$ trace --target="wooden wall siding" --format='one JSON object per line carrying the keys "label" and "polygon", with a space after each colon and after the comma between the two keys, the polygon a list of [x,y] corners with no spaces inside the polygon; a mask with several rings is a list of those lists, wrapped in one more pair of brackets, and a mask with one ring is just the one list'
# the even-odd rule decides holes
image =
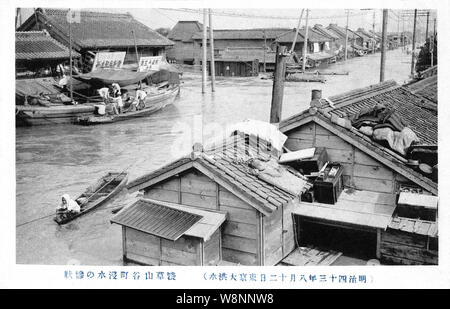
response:
{"label": "wooden wall siding", "polygon": [[316,123],[310,122],[287,133],[288,139],[285,144],[288,149],[292,151],[314,147],[325,147],[330,161],[336,161],[342,163],[344,170],[343,176],[345,186],[352,186],[358,189],[386,193],[393,193],[395,189],[395,173],[390,169],[334,134]]}
{"label": "wooden wall siding", "polygon": [[438,252],[434,250],[428,250],[428,243],[429,241],[428,236],[418,235],[389,229],[381,232],[380,252],[381,256],[381,260],[388,263],[408,265],[424,265],[429,264],[434,265],[438,265]]}
{"label": "wooden wall siding", "polygon": [[193,61],[196,55],[196,51],[194,47],[194,43],[192,42],[187,42],[175,41],[175,45],[171,48],[167,50],[167,57],[171,59],[176,59],[178,62],[182,63],[183,60],[188,59]]}
{"label": "wooden wall siding", "polygon": [[222,251],[222,259],[228,261],[245,265],[257,265],[259,260],[258,254],[259,250],[257,226],[259,220],[257,211],[249,205],[224,188],[218,185],[208,177],[195,170],[192,170],[182,174],[178,177],[173,177],[165,181],[153,186],[144,193],[145,197],[168,202],[180,203],[184,205],[202,209],[212,209],[224,211],[228,212],[228,217],[222,227],[221,243]]}
{"label": "wooden wall siding", "polygon": [[281,209],[268,217],[263,217],[264,243],[264,257],[265,265],[274,265],[283,258],[283,250],[282,219],[283,221]]}
{"label": "wooden wall siding", "polygon": [[150,265],[183,265],[187,266],[194,265],[201,265],[201,260],[200,239],[186,236],[183,236],[176,241],[175,242],[141,232],[130,228],[126,228],[126,259],[140,263]]}
{"label": "wooden wall siding", "polygon": [[218,264],[220,260],[221,254],[221,249],[220,247],[221,243],[221,239],[220,241],[221,236],[220,229],[214,233],[208,241],[204,243],[203,265],[206,266],[213,266]]}
{"label": "wooden wall siding", "polygon": [[219,196],[218,201],[220,210],[228,212],[228,218],[223,225],[222,240],[222,250],[223,260],[246,265],[259,265],[259,260],[258,254],[259,250],[259,241],[257,225],[259,221],[258,214],[256,210],[246,203],[224,188],[219,185]]}

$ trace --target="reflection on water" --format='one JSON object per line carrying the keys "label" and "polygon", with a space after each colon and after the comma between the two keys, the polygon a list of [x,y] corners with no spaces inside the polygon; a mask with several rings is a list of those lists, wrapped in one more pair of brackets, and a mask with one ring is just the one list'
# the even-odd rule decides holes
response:
{"label": "reflection on water", "polygon": [[[109,170],[121,171],[128,168],[131,180],[189,152],[198,119],[202,119],[205,140],[215,135],[206,129],[213,129],[215,133],[227,125],[249,118],[263,120],[269,120],[272,85],[272,81],[255,78],[218,78],[215,94],[201,94],[201,76],[185,76],[180,96],[174,104],[148,117],[112,124],[88,127],[69,125],[16,128],[16,218],[18,227],[16,232],[17,262],[37,264],[70,264],[77,263],[93,265],[120,265],[122,252],[120,227],[110,224],[111,210],[132,202],[136,197],[124,193],[107,205],[64,226],[59,226],[53,222],[51,216],[23,225],[31,220],[53,214],[62,194],[66,193],[75,197]],[[349,75],[326,76],[327,83],[286,83],[283,107],[283,119],[308,107],[312,89],[321,89],[325,97],[378,82],[380,54],[350,59],[347,63],[336,63],[325,70],[338,72],[349,71]],[[409,70],[409,56],[398,50],[388,52],[385,79],[394,79],[401,84],[407,79]]]}

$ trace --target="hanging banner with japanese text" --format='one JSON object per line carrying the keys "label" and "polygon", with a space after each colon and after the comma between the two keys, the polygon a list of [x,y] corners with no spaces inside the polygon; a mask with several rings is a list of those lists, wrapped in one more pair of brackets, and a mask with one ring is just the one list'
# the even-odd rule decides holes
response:
{"label": "hanging banner with japanese text", "polygon": [[92,68],[92,72],[93,71],[100,69],[121,69],[123,64],[126,52],[98,52],[95,57],[94,63]]}
{"label": "hanging banner with japanese text", "polygon": [[159,70],[161,62],[162,62],[162,56],[151,56],[147,57],[141,57],[139,61],[139,67],[138,71],[141,72],[149,71],[151,70],[155,70],[155,71]]}

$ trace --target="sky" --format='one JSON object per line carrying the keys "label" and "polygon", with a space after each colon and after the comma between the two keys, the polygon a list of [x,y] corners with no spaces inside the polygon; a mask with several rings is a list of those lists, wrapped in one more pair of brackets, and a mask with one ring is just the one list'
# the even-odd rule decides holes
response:
{"label": "sky", "polygon": [[[213,11],[213,25],[214,29],[239,29],[273,27],[296,28],[302,8],[284,9],[227,9],[215,8]],[[203,16],[200,9],[180,9],[172,8],[105,8],[95,9],[91,8],[88,10],[111,12],[130,12],[135,18],[153,29],[160,28],[171,28],[180,20],[195,20],[203,22]],[[349,15],[349,28],[355,30],[360,27],[371,30],[375,15],[375,31],[381,31],[382,15],[382,9],[366,10],[351,9]],[[330,23],[336,23],[341,26],[345,26],[346,22],[346,10],[342,9],[312,9],[309,13],[309,25],[313,25],[319,23],[326,26]],[[398,22],[400,14],[399,10],[389,10],[388,28],[388,32],[393,32],[402,31],[404,26],[405,31],[412,31],[413,27],[413,17],[406,17],[404,24],[402,19]],[[425,29],[426,25],[426,17],[422,16],[418,18],[418,29]],[[34,11],[31,8],[23,9],[23,21]],[[432,27],[432,21],[436,13],[432,11],[432,17],[430,17],[430,30]],[[302,20],[302,26],[305,25],[305,13]],[[245,15],[243,16],[222,16],[227,15]]]}

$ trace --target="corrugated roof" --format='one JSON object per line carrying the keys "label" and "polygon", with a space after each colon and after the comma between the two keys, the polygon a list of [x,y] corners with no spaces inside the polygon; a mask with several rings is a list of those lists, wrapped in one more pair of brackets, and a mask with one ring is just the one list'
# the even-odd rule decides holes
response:
{"label": "corrugated roof", "polygon": [[289,167],[278,164],[278,158],[267,150],[267,144],[262,141],[259,145],[252,143],[246,146],[246,138],[240,134],[229,138],[224,141],[208,147],[205,147],[204,151],[184,157],[137,179],[129,183],[128,188],[131,190],[143,187],[157,177],[184,166],[186,170],[191,168],[204,169],[216,176],[215,181],[219,180],[225,184],[232,186],[237,193],[252,201],[254,207],[264,214],[270,214],[278,208],[286,204],[294,199],[297,196],[291,192],[283,181],[283,177],[276,177],[271,181],[267,181],[267,179],[250,165],[251,161],[257,159],[269,171],[277,170],[280,175],[284,173],[292,173],[297,181],[297,185],[302,191],[306,182],[303,177],[298,174],[293,172]]}
{"label": "corrugated roof", "polygon": [[[44,31],[25,31],[23,32],[16,32],[15,37],[16,60],[32,60],[55,59],[65,59],[69,58],[69,49],[54,39]],[[71,55],[75,58],[80,57],[79,53],[73,51]]]}
{"label": "corrugated roof", "polygon": [[[79,14],[80,22],[76,21],[72,23],[72,36],[74,44],[81,48],[94,48],[123,47],[134,46],[135,42],[131,31],[134,31],[136,39],[136,45],[141,46],[168,46],[173,45],[173,42],[135,19],[129,14],[108,13],[102,12],[78,11],[73,11]],[[46,9],[44,10],[37,10],[38,18],[51,27],[55,28],[62,33],[68,38],[69,28],[68,17],[68,10],[58,9]],[[25,27],[29,23],[28,20],[21,26]],[[32,16],[29,19],[31,23],[35,17]]]}
{"label": "corrugated roof", "polygon": [[202,219],[202,216],[163,205],[154,201],[152,201],[141,199],[129,207],[124,209],[111,219],[111,222],[160,237],[174,241],[180,237],[195,224]]}
{"label": "corrugated roof", "polygon": [[22,98],[31,96],[32,97],[37,97],[41,94],[47,95],[52,94],[61,94],[61,89],[53,78],[38,78],[34,79],[16,79],[16,96],[22,97]]}

